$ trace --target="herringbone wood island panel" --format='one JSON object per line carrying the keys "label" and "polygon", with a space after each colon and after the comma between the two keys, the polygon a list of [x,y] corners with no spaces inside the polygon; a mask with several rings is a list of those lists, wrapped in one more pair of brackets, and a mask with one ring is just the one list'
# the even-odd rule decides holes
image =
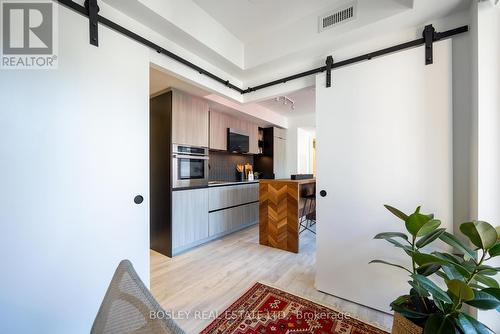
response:
{"label": "herringbone wood island panel", "polygon": [[303,204],[302,195],[314,193],[315,189],[315,179],[307,179],[305,180],[260,180],[260,186],[259,199],[260,203],[259,212],[259,240],[260,244],[276,248],[297,253],[299,252],[299,215]]}

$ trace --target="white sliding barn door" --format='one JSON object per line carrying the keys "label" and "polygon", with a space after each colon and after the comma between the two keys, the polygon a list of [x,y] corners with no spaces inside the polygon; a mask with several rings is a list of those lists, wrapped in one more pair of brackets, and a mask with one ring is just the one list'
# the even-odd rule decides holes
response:
{"label": "white sliding barn door", "polygon": [[[325,88],[325,73],[316,77],[317,147],[317,187],[318,191],[317,262],[316,288],[322,291],[389,313],[391,301],[408,290],[406,273],[401,270],[379,264],[367,264],[374,258],[411,265],[399,249],[382,240],[373,240],[373,236],[383,231],[404,231],[404,224],[386,210],[382,204],[390,204],[408,213],[420,204],[424,213],[434,212],[443,222],[443,226],[452,232],[452,117],[451,40],[434,43],[434,65],[424,65],[424,46],[404,51],[332,71],[332,88]],[[319,196],[319,190],[327,190],[327,197]]]}
{"label": "white sliding barn door", "polygon": [[[129,259],[145,284],[149,282],[149,49],[103,26],[99,27],[99,48],[88,43],[88,20],[59,5],[59,68],[52,70],[0,70],[0,262],[2,266],[0,278],[0,333],[26,333],[77,334],[89,332],[116,267],[122,259]],[[145,197],[141,205],[134,204],[134,197],[139,194]]]}

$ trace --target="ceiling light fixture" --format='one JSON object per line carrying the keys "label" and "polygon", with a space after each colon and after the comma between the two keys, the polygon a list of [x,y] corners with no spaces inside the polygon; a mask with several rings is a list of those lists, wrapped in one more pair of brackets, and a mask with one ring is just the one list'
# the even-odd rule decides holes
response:
{"label": "ceiling light fixture", "polygon": [[278,97],[274,98],[275,102],[280,103],[283,105],[287,105],[290,104],[291,110],[289,111],[295,110],[295,101],[286,96],[280,96]]}

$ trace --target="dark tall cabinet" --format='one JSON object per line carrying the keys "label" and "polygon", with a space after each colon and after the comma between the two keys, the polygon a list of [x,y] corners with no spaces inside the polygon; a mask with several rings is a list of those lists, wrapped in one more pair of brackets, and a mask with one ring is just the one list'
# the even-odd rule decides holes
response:
{"label": "dark tall cabinet", "polygon": [[274,162],[274,130],[273,126],[268,128],[261,128],[258,130],[262,132],[262,141],[258,143],[262,149],[262,153],[254,156],[254,170],[260,173],[260,179],[275,179]]}
{"label": "dark tall cabinet", "polygon": [[172,212],[172,200],[171,167],[172,145],[172,93],[171,91],[155,97],[150,100],[150,248],[160,253],[170,257],[172,256],[172,226],[171,222]]}
{"label": "dark tall cabinet", "polygon": [[262,149],[262,154],[254,155],[254,171],[261,173],[260,178],[265,179],[286,178],[290,176],[286,174],[286,130],[275,127],[270,127],[268,128],[260,128],[259,131],[262,132],[262,141],[259,142],[259,145]]}

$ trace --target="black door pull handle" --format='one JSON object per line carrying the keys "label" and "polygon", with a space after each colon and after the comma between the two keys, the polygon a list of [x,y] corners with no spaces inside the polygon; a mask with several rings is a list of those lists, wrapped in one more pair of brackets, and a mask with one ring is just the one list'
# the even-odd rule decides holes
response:
{"label": "black door pull handle", "polygon": [[327,192],[325,190],[321,190],[320,192],[320,196],[322,197],[326,197],[327,196]]}
{"label": "black door pull handle", "polygon": [[143,201],[144,200],[143,196],[139,195],[137,195],[136,197],[135,195],[134,202],[136,204],[141,204]]}

